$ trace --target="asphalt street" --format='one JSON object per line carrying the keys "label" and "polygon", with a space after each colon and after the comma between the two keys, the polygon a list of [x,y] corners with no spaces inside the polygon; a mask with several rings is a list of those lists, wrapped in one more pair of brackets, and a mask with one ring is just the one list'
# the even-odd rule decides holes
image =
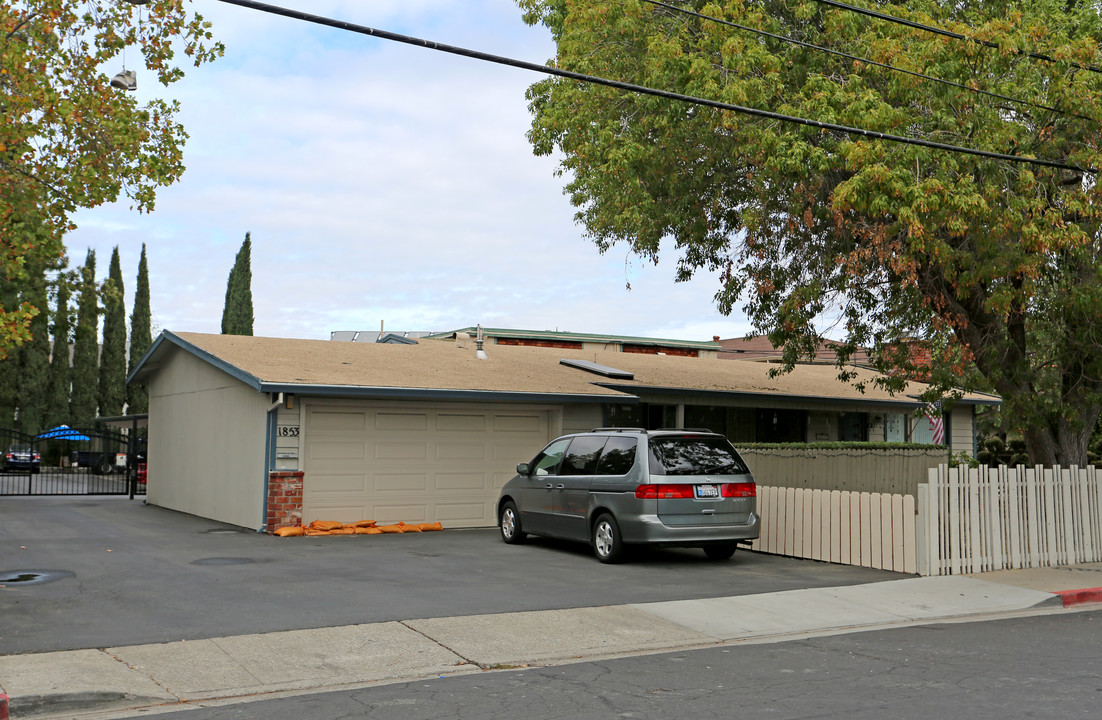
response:
{"label": "asphalt street", "polygon": [[625,565],[599,565],[586,546],[535,539],[524,546],[505,546],[493,530],[448,530],[438,533],[370,536],[279,538],[143,504],[140,499],[63,497],[0,497],[0,578],[40,573],[47,582],[6,582],[0,590],[0,655],[132,645],[403,620],[751,595],[809,588],[848,586],[906,577],[893,573],[739,551],[731,561],[714,563],[697,550],[646,551]]}
{"label": "asphalt street", "polygon": [[332,692],[310,694],[141,716],[149,720],[299,720],[307,718],[386,720],[510,719],[547,720],[606,720],[610,718],[666,718],[673,720],[708,718],[823,718],[923,720],[966,717],[972,720],[1027,718],[1097,718],[1102,704],[1102,681],[1097,666],[1102,653],[1102,609],[987,621],[909,627],[755,645],[737,645],[546,667],[513,669]]}

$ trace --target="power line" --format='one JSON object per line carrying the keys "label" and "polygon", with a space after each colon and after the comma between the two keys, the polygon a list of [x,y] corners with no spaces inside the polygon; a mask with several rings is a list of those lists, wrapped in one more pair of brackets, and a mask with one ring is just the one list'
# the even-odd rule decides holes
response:
{"label": "power line", "polygon": [[[893,23],[960,40],[964,40],[997,50],[1004,50],[1003,46],[993,42],[969,37],[963,34],[889,15],[869,9],[851,5],[835,0],[813,0],[819,3]],[[1102,74],[1102,68],[1092,65],[1083,65],[1070,61],[1060,61],[1048,55],[1028,51],[1011,50],[1014,54],[1057,64],[1064,62],[1072,67]]]}
{"label": "power line", "polygon": [[647,87],[575,72],[418,38],[293,10],[251,0],[218,0],[221,2],[324,26],[425,48],[456,55],[578,81],[691,104],[856,136],[1005,161],[1094,174],[1098,171],[1060,162],[1013,155],[958,146],[842,125],[731,104]]}
{"label": "power line", "polygon": [[751,33],[859,62],[939,83],[1002,100],[1020,104],[1064,115],[1069,115],[1087,120],[1094,119],[1073,113],[1068,113],[1057,108],[988,91],[906,69],[806,42],[790,37],[776,34],[700,13],[655,0],[640,0],[646,3],[686,15],[728,26]]}

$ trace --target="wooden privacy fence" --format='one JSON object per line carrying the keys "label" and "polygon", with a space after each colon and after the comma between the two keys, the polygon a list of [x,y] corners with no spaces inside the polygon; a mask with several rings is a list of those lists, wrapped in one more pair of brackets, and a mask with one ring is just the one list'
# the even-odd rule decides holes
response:
{"label": "wooden privacy fence", "polygon": [[759,486],[757,499],[761,523],[761,537],[751,545],[754,551],[911,573],[917,572],[915,499],[910,495]]}
{"label": "wooden privacy fence", "polygon": [[926,446],[903,447],[893,446],[883,447],[871,442],[863,447],[838,448],[774,446],[739,447],[740,454],[750,467],[758,483],[765,486],[875,493],[895,493],[917,497],[918,485],[926,481],[930,469],[946,462],[948,449]]}
{"label": "wooden privacy fence", "polygon": [[1095,468],[1042,468],[1008,467],[968,469],[942,466],[929,472],[929,483],[919,487],[919,572],[925,575],[943,575],[1017,568],[1063,565],[1102,560],[1102,477]]}

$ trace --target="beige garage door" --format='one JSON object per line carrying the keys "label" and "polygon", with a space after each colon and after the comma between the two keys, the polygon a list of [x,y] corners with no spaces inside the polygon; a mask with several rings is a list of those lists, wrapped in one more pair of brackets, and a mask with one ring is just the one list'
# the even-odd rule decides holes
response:
{"label": "beige garage door", "polygon": [[406,522],[442,522],[446,528],[494,526],[495,504],[499,489],[515,472],[516,463],[530,460],[549,440],[549,410],[412,404],[389,405],[332,402],[306,404],[303,438],[304,456],[303,518],[306,523],[316,520],[354,521],[373,518],[381,523]]}

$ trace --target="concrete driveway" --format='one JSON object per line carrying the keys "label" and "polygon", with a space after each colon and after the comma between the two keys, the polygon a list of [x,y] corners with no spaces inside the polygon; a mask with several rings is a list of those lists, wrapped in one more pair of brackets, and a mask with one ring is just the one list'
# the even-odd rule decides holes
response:
{"label": "concrete driveway", "polygon": [[0,497],[0,577],[13,578],[22,573],[41,576],[41,581],[0,583],[0,655],[153,643],[402,620],[750,595],[806,588],[838,587],[906,577],[898,574],[738,551],[731,561],[714,563],[697,550],[657,550],[645,552],[626,565],[600,565],[586,546],[535,539],[522,546],[504,546],[494,530],[447,530],[437,533],[399,535],[278,538],[143,504],[141,500],[109,497]]}

